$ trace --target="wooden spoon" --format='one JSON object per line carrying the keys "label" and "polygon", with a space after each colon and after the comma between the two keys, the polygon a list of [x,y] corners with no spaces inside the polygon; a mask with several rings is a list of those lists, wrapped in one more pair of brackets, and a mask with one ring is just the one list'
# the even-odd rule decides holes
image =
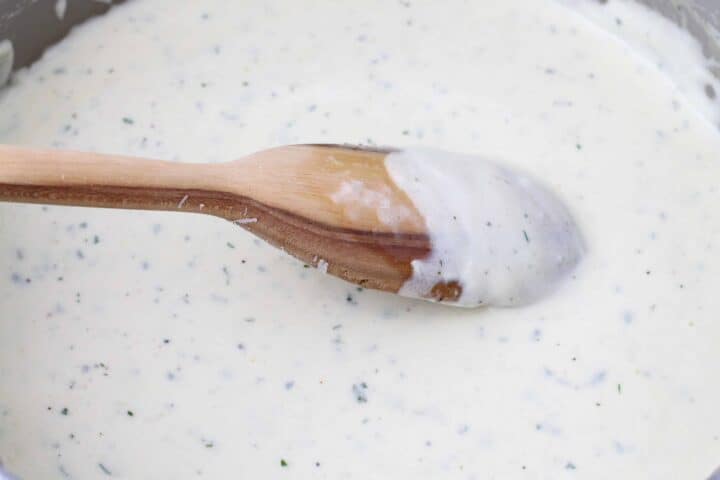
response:
{"label": "wooden spoon", "polygon": [[[427,257],[431,248],[425,221],[408,197],[390,178],[384,164],[387,150],[348,147],[333,145],[296,145],[265,150],[228,163],[192,164],[89,153],[37,149],[0,145],[0,201],[131,209],[178,211],[213,215],[233,222],[307,263],[360,286],[396,293],[412,274],[411,260]],[[337,202],[332,199],[343,183],[355,179],[372,191],[381,191],[391,200],[393,207],[405,207],[407,214],[390,228],[378,218],[377,208],[354,202]],[[452,301],[460,295],[460,287],[454,282],[447,285],[440,283],[432,291],[430,298]]]}

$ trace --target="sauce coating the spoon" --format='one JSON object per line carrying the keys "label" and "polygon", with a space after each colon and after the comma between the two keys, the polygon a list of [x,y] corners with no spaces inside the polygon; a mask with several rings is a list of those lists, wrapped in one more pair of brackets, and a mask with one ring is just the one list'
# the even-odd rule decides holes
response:
{"label": "sauce coating the spoon", "polygon": [[509,306],[525,304],[538,298],[569,273],[581,258],[583,245],[577,226],[561,201],[532,178],[478,156],[456,154],[429,148],[411,148],[389,154],[384,162],[394,182],[407,193],[425,220],[432,246],[430,257],[412,261],[413,273],[399,293],[407,297],[432,298],[454,305],[470,307],[482,305]]}

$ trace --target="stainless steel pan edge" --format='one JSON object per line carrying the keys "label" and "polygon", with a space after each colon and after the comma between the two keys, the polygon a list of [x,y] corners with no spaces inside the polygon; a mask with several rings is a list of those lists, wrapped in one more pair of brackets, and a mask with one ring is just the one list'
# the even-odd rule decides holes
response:
{"label": "stainless steel pan edge", "polygon": [[688,31],[700,41],[705,56],[713,60],[712,71],[716,77],[720,78],[720,1],[716,0],[637,0],[651,7]]}
{"label": "stainless steel pan edge", "polygon": [[76,25],[81,23],[91,17],[105,13],[115,3],[119,3],[124,0],[0,0],[0,87],[7,79],[7,73],[30,64],[39,58],[47,47],[59,41]]}

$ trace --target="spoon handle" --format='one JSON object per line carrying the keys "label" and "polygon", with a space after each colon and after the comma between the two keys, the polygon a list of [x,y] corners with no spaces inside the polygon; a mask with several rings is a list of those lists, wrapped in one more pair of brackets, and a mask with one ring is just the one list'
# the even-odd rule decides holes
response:
{"label": "spoon handle", "polygon": [[90,153],[39,149],[0,144],[0,201],[130,209],[161,210],[209,214],[228,220],[291,254],[307,264],[367,288],[397,292],[412,274],[411,261],[427,257],[431,250],[424,220],[404,191],[393,182],[385,165],[386,152],[354,149],[340,146],[302,145],[279,147],[260,151],[230,162],[206,164],[193,164]]}
{"label": "spoon handle", "polygon": [[0,145],[0,201],[130,209],[195,211],[205,213],[205,207],[213,204],[212,198],[216,183],[213,179],[221,177],[221,172],[211,164],[193,164],[82,152],[38,149],[18,146]]}

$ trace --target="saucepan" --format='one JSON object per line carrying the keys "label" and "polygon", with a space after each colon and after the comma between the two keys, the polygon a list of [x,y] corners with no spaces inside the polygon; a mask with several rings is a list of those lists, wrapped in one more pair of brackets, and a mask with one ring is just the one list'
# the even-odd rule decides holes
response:
{"label": "saucepan", "polygon": [[[76,25],[94,16],[101,15],[114,5],[125,0],[0,0],[0,88],[7,81],[12,71],[29,65],[41,56],[47,47],[59,41]],[[713,73],[720,78],[720,0],[638,0],[654,9],[684,28],[701,42],[705,56],[714,60]],[[0,464],[0,480],[14,478],[8,473],[3,471]],[[711,475],[711,479],[720,480],[720,469]],[[604,3],[608,0],[585,0]]]}

